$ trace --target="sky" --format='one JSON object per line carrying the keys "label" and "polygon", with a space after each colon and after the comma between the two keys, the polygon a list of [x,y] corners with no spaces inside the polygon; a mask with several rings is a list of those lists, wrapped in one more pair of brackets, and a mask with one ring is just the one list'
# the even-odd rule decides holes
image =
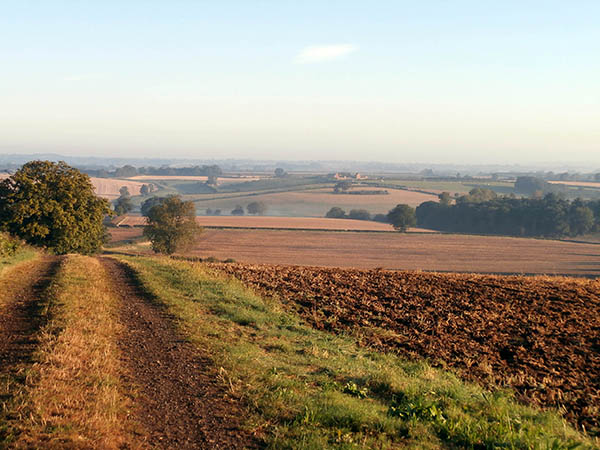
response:
{"label": "sky", "polygon": [[60,153],[65,155],[206,158],[246,158],[288,160],[346,160],[477,164],[502,163],[588,162],[600,166],[600,0],[441,1],[379,1],[139,0],[100,1],[0,0],[0,153]]}

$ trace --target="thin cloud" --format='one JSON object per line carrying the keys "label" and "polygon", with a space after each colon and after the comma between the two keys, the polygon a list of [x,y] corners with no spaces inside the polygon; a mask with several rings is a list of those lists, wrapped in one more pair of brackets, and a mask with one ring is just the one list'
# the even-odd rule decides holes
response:
{"label": "thin cloud", "polygon": [[342,44],[340,45],[328,45],[310,46],[305,48],[295,57],[294,61],[299,64],[308,64],[329,61],[341,58],[357,50],[356,46],[348,44]]}

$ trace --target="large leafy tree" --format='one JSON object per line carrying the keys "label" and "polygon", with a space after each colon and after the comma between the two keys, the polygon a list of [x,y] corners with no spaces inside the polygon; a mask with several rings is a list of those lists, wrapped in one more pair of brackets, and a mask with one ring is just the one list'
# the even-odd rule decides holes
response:
{"label": "large leafy tree", "polygon": [[179,250],[183,250],[193,243],[202,229],[196,222],[195,208],[193,202],[187,201],[182,201],[179,196],[171,196],[161,200],[149,209],[147,216],[147,225],[144,230],[144,235],[150,240],[153,250],[157,253],[172,254]]}
{"label": "large leafy tree", "polygon": [[409,227],[414,227],[416,224],[416,220],[415,209],[407,205],[403,204],[399,204],[387,213],[387,217],[389,222],[393,225],[395,229],[402,232],[406,232]]}
{"label": "large leafy tree", "polygon": [[12,176],[0,182],[0,228],[36,246],[45,247],[58,254],[73,253],[91,254],[99,251],[105,241],[106,232],[103,222],[104,217],[111,212],[108,201],[97,197],[89,177],[63,162],[55,163],[47,161],[33,161],[26,164]]}

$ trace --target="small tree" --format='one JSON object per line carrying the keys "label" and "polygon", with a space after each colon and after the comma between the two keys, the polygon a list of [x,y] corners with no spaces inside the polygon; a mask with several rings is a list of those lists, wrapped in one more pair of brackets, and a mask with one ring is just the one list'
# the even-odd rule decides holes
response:
{"label": "small tree", "polygon": [[333,207],[326,213],[325,217],[328,218],[346,218],[346,214],[344,210],[339,207]]}
{"label": "small tree", "polygon": [[282,178],[280,177],[284,177],[287,175],[286,171],[282,168],[276,168],[274,172],[275,177]]}
{"label": "small tree", "polygon": [[193,244],[202,230],[196,221],[195,207],[192,201],[182,201],[179,196],[172,196],[165,199],[150,209],[147,219],[148,224],[144,230],[144,235],[150,240],[153,250],[157,253],[172,254],[179,250],[183,250]]}
{"label": "small tree", "polygon": [[132,210],[133,210],[133,204],[130,197],[128,196],[123,196],[121,197],[115,201],[114,206],[114,210],[117,215],[122,215],[126,214]]}
{"label": "small tree", "polygon": [[264,215],[267,209],[266,203],[258,201],[260,202],[253,202],[247,205],[247,211],[249,214],[256,215]]}
{"label": "small tree", "polygon": [[335,193],[339,193],[340,191],[345,192],[351,189],[352,185],[353,184],[349,181],[339,181],[334,187],[334,191]]}
{"label": "small tree", "polygon": [[416,225],[416,218],[415,209],[405,204],[400,204],[388,212],[388,221],[393,225],[395,229],[402,232],[406,232],[408,228]]}
{"label": "small tree", "polygon": [[130,194],[129,190],[127,186],[122,186],[119,190],[120,196],[123,197],[130,196]]}
{"label": "small tree", "polygon": [[26,164],[12,176],[0,182],[0,230],[7,231],[33,245],[45,247],[60,255],[73,252],[87,254],[98,252],[106,239],[106,231],[103,222],[104,216],[112,214],[108,200],[97,197],[89,177],[63,162],[55,163],[48,161],[33,161]]}
{"label": "small tree", "polygon": [[242,206],[240,205],[236,205],[236,206],[231,212],[232,216],[233,215],[239,216],[244,215],[244,210]]}
{"label": "small tree", "polygon": [[140,194],[143,195],[148,195],[150,191],[150,189],[148,185],[147,184],[143,184],[140,189]]}

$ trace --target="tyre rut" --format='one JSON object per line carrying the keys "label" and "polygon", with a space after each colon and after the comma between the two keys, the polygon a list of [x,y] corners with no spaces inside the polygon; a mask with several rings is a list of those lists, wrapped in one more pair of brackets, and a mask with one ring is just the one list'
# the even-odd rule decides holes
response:
{"label": "tyre rut", "polygon": [[5,273],[3,277],[9,277],[11,281],[4,281],[2,296],[4,305],[0,313],[0,379],[4,381],[0,393],[0,405],[3,411],[10,411],[9,403],[24,382],[24,375],[27,369],[33,362],[32,357],[39,343],[38,333],[49,318],[43,311],[45,293],[57,272],[62,260],[56,257],[44,257],[38,260],[27,262],[16,267],[9,273]]}
{"label": "tyre rut", "polygon": [[258,448],[257,440],[241,427],[245,412],[237,399],[230,396],[224,386],[218,382],[218,371],[210,358],[184,339],[176,330],[174,320],[143,288],[132,269],[125,264],[110,258],[100,258],[112,282],[114,290],[122,299],[121,320],[126,330],[119,340],[124,365],[129,372],[127,383],[135,387],[139,394],[136,398],[136,417],[145,429],[145,443],[152,447],[167,448],[202,448],[213,449]]}

